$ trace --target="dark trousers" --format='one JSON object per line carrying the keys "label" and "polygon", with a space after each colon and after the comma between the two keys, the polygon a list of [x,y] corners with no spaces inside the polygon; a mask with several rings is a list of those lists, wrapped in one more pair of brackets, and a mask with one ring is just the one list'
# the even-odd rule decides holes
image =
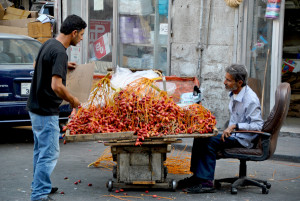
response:
{"label": "dark trousers", "polygon": [[190,169],[196,177],[203,179],[210,180],[214,180],[214,175],[216,163],[216,160],[217,152],[221,150],[226,148],[237,147],[242,147],[238,141],[234,138],[233,137],[225,138],[225,142],[224,143],[221,139],[221,134],[216,135],[218,136],[207,138],[195,138],[193,143],[191,159],[191,167]]}

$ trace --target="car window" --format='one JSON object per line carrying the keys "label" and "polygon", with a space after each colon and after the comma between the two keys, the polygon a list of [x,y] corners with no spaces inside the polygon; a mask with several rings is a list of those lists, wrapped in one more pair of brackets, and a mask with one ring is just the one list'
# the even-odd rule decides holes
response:
{"label": "car window", "polygon": [[53,7],[44,7],[43,14],[45,14],[49,15],[54,16],[54,12]]}
{"label": "car window", "polygon": [[31,40],[11,39],[0,39],[0,64],[33,64],[34,60],[35,60],[41,45],[39,42]]}

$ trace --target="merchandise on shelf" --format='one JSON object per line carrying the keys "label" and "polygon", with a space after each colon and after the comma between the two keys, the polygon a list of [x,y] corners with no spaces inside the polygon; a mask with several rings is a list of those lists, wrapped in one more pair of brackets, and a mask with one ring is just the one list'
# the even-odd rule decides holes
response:
{"label": "merchandise on shelf", "polygon": [[153,11],[152,1],[148,0],[120,0],[119,3],[119,12],[120,14],[135,15],[148,15],[152,13]]}
{"label": "merchandise on shelf", "polygon": [[121,16],[120,19],[119,23],[120,33],[121,42],[126,44],[127,43],[132,43],[133,41],[133,29],[135,26],[135,18],[130,16]]}
{"label": "merchandise on shelf", "polygon": [[159,0],[158,5],[158,10],[160,15],[163,15],[167,16],[168,14],[168,0]]}

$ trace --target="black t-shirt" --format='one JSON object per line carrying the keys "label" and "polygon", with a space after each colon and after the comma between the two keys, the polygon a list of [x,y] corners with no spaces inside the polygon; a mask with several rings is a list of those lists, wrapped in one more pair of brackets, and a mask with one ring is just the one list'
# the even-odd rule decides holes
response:
{"label": "black t-shirt", "polygon": [[63,100],[57,96],[51,87],[52,76],[57,75],[61,77],[64,85],[66,85],[66,78],[68,57],[66,53],[66,48],[60,42],[55,39],[50,39],[44,43],[40,49],[37,57],[36,62],[33,79],[32,78],[30,93],[27,103],[27,109],[32,112],[41,115],[59,115],[59,106]]}

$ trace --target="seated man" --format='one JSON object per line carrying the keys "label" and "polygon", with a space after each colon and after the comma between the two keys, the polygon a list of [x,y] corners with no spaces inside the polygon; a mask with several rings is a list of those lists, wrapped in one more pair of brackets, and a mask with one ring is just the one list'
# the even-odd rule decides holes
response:
{"label": "seated man", "polygon": [[258,135],[239,133],[231,134],[232,131],[237,130],[261,130],[263,125],[261,113],[260,103],[258,98],[254,91],[246,84],[247,78],[247,71],[244,65],[234,64],[226,68],[226,72],[224,84],[226,89],[230,91],[230,100],[229,105],[230,117],[229,126],[222,132],[224,133],[210,138],[195,138],[193,144],[190,170],[193,174],[191,177],[178,181],[178,189],[182,189],[189,193],[197,193],[214,192],[213,184],[217,152],[225,148],[236,147],[240,147],[253,148],[253,141]]}

